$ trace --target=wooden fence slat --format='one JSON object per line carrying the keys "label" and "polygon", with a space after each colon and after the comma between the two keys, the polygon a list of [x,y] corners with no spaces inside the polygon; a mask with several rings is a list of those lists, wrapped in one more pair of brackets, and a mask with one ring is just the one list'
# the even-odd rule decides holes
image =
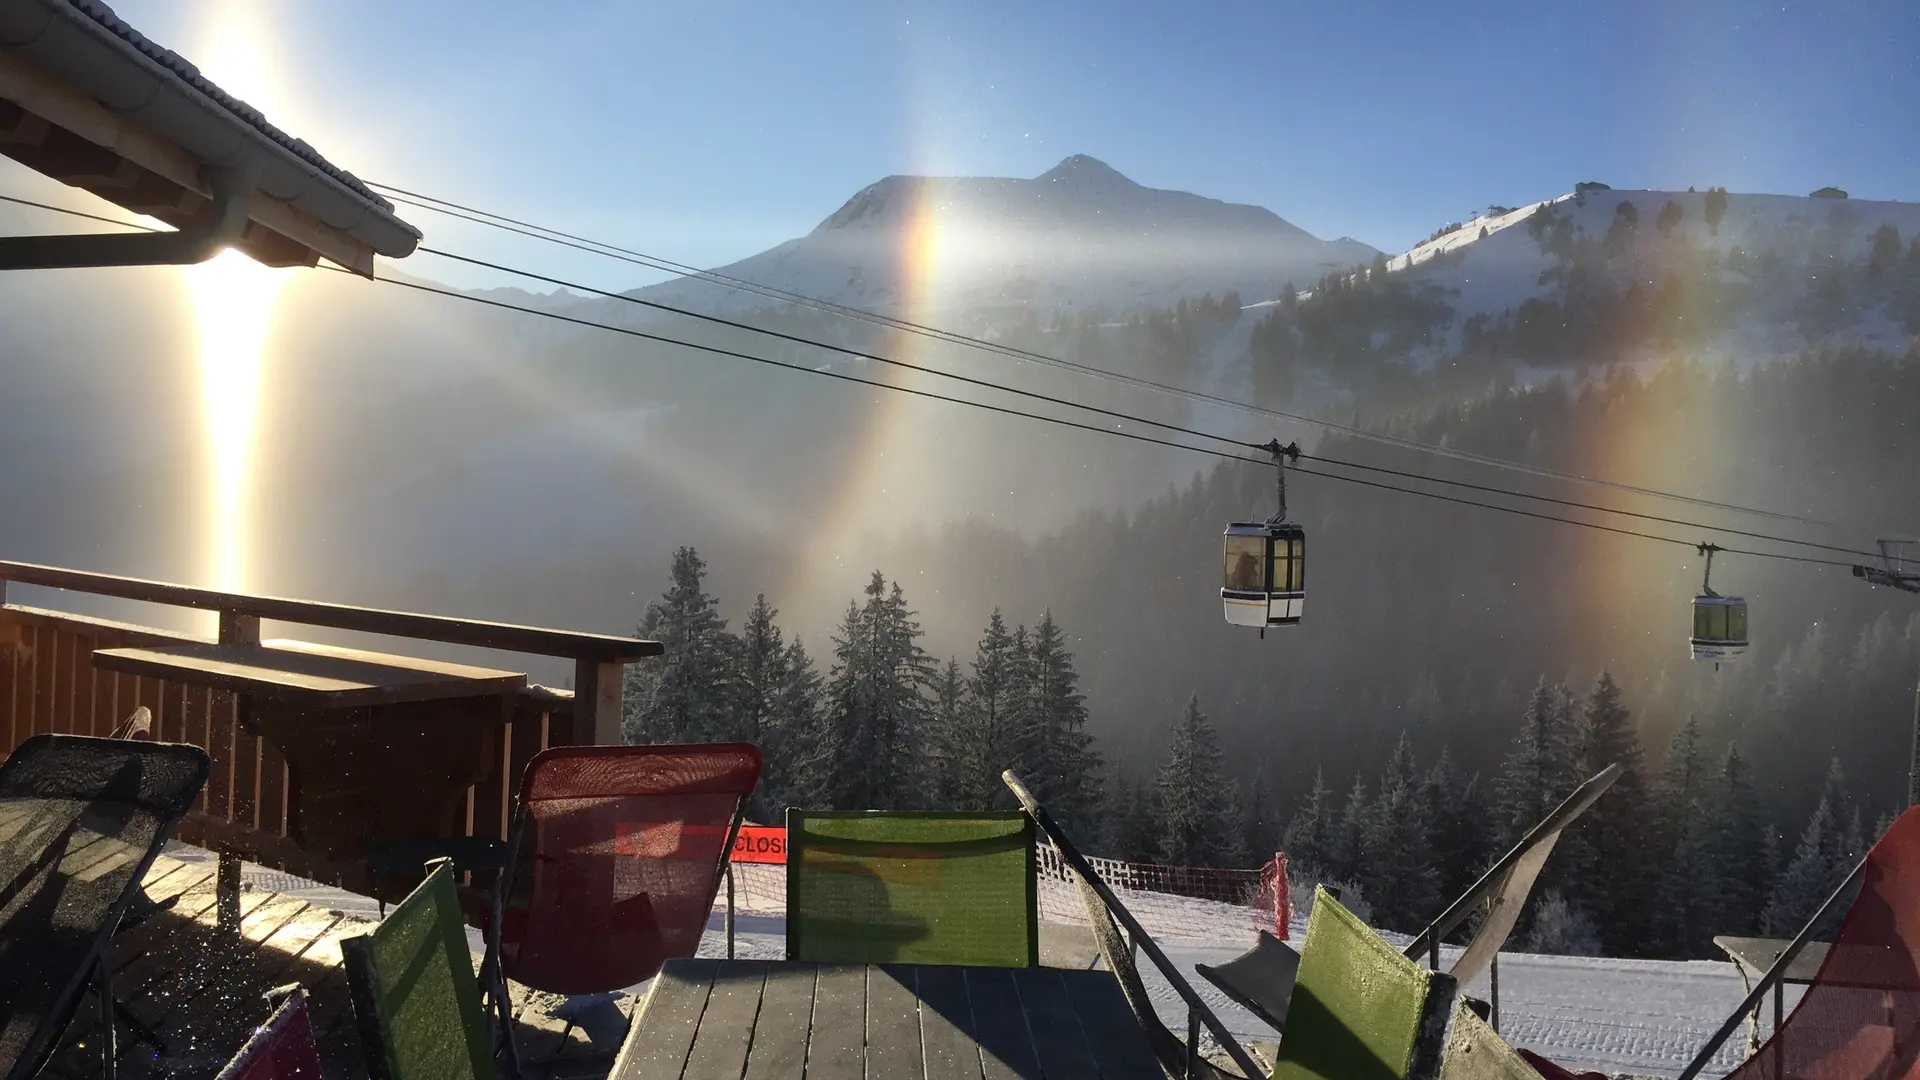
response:
{"label": "wooden fence slat", "polygon": [[90,686],[90,698],[91,732],[97,736],[103,737],[110,736],[119,723],[115,716],[117,691],[117,677],[115,673],[98,669],[89,662],[87,680]]}
{"label": "wooden fence slat", "polygon": [[51,628],[36,628],[35,640],[34,706],[33,734],[55,732],[53,709],[53,692],[58,661],[59,632]]}
{"label": "wooden fence slat", "polygon": [[4,718],[0,718],[0,733],[6,740],[3,745],[8,753],[19,744],[20,736],[14,727],[19,711],[16,700],[18,681],[16,674],[21,649],[18,643],[21,628],[13,624],[0,623],[0,711],[4,711]]}
{"label": "wooden fence slat", "polygon": [[73,709],[73,661],[80,642],[75,635],[63,631],[56,634],[49,715],[51,731],[63,734],[77,734]]}
{"label": "wooden fence slat", "polygon": [[238,696],[230,693],[216,694],[217,719],[227,733],[225,744],[233,762],[230,791],[230,819],[237,824],[252,827],[257,826],[257,790],[259,771],[259,752],[257,738],[245,732],[238,722]]}
{"label": "wooden fence slat", "polygon": [[186,687],[183,698],[186,709],[186,740],[200,746],[207,751],[210,761],[208,780],[203,787],[199,809],[214,817],[226,820],[229,812],[232,763],[230,750],[215,734],[212,715],[213,693],[206,687]]}

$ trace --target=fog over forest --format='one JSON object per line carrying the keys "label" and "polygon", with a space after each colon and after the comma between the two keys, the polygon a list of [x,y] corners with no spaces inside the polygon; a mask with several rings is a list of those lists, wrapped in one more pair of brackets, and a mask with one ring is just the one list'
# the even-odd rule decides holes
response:
{"label": "fog over forest", "polygon": [[[1166,291],[1109,303],[1091,295],[942,313],[942,325],[1019,350],[1210,396],[1201,401],[813,309],[768,304],[733,313],[748,324],[1250,442],[1297,440],[1309,456],[1403,471],[1409,478],[1311,461],[1288,481],[1290,510],[1309,535],[1306,619],[1261,638],[1220,618],[1220,529],[1272,512],[1273,469],[810,376],[816,368],[1201,446],[1208,442],[597,297],[494,290],[490,298],[761,356],[806,369],[788,371],[325,273],[293,275],[275,307],[258,432],[251,543],[257,592],[630,633],[669,589],[676,549],[696,548],[731,640],[758,620],[806,643],[830,713],[836,636],[883,617],[917,624],[910,688],[926,724],[966,727],[968,686],[997,610],[1007,632],[1051,626],[1085,706],[1055,703],[1098,760],[1084,797],[1129,805],[1193,748],[1193,707],[1207,719],[1232,795],[1239,849],[1175,854],[1257,861],[1308,805],[1316,780],[1344,801],[1356,779],[1378,794],[1397,752],[1423,777],[1437,760],[1490,793],[1523,729],[1561,684],[1583,702],[1603,671],[1617,686],[1650,791],[1682,731],[1709,763],[1736,747],[1783,872],[1838,759],[1866,823],[1904,803],[1914,684],[1920,676],[1920,597],[1867,586],[1848,567],[1868,557],[1777,542],[1788,537],[1856,551],[1920,529],[1920,216],[1902,204],[1731,196],[1603,191],[1465,222],[1404,257],[1308,268],[1279,295]],[[190,582],[207,579],[206,434],[178,278],[123,269],[11,276],[1,283],[0,556]],[[1750,601],[1753,649],[1719,668],[1688,659],[1689,609],[1707,539],[1732,549],[1832,559],[1837,566],[1727,553],[1715,559],[1713,585]],[[1792,514],[1791,521],[1551,479],[1541,469]],[[1352,478],[1657,535],[1662,542],[1351,483]],[[1228,400],[1391,436],[1397,443],[1229,407]],[[1521,500],[1512,491],[1617,508],[1668,522]],[[1524,464],[1522,473],[1408,447],[1410,442]],[[44,214],[4,207],[0,232],[45,228]],[[436,267],[423,257],[382,275],[428,280]],[[657,700],[659,673],[643,674],[633,708]],[[1503,489],[1442,488],[1432,477]]]}

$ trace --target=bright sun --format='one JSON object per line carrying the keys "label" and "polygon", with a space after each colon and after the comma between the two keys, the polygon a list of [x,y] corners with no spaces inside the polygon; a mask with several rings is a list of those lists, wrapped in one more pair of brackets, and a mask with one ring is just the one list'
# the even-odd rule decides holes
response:
{"label": "bright sun", "polygon": [[[271,270],[230,249],[209,262],[185,269],[193,304],[205,425],[210,442],[211,578],[216,589],[238,590],[250,587],[250,492],[264,354],[275,304],[284,281],[284,272]],[[249,7],[230,4],[211,23],[202,68],[215,83],[270,115],[277,94],[264,50],[270,38],[248,14]]]}

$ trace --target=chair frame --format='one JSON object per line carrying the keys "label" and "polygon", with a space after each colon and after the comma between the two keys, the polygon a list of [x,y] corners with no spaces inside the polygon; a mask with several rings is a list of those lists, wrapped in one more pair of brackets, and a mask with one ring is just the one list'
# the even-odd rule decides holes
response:
{"label": "chair frame", "polygon": [[[117,1076],[116,1017],[133,1018],[113,995],[111,967],[106,950],[134,906],[136,897],[145,898],[143,883],[155,860],[192,804],[190,799],[177,814],[162,822],[118,899],[110,906],[94,936],[86,958],[73,973],[8,1077],[24,1080],[40,1073],[63,1044],[62,1036],[77,1015],[84,993],[92,988],[100,1003],[102,1075],[110,1080]],[[67,741],[90,742],[125,742],[81,736],[41,733],[22,742],[0,764],[0,788],[30,748]],[[212,764],[204,749],[191,744],[143,743],[155,749],[141,752],[197,753],[199,775],[195,790],[203,790]],[[157,1036],[135,1020],[129,1025],[141,1039],[157,1044]]]}
{"label": "chair frame", "polygon": [[1041,805],[1017,774],[1007,769],[1001,778],[1083,884],[1084,889],[1092,892],[1107,909],[1108,916],[1126,926],[1130,947],[1144,951],[1188,1007],[1188,1035],[1185,1073],[1189,1080],[1200,1074],[1199,1029],[1203,1024],[1248,1080],[1262,1080],[1267,1075],[1188,982],[1173,963],[1065,835],[1048,811]]}
{"label": "chair frame", "polygon": [[[1625,770],[1617,761],[1582,783],[1551,812],[1537,823],[1457,899],[1429,924],[1403,951],[1403,955],[1418,961],[1425,960],[1431,970],[1440,970],[1440,942],[1484,904],[1489,909],[1505,886],[1509,873],[1536,846],[1550,838],[1554,841],[1610,789]],[[1491,1025],[1497,1033],[1499,1026],[1498,952],[1497,948],[1490,964]]]}
{"label": "chair frame", "polygon": [[[1709,1064],[1722,1045],[1759,1005],[1766,994],[1782,981],[1792,962],[1813,938],[1816,927],[1847,895],[1863,875],[1871,854],[1870,850],[1820,906],[1764,975],[1755,983],[1747,995],[1680,1074],[1677,1080],[1694,1080]],[[1776,1000],[1775,1035],[1780,1031],[1781,1023]]]}

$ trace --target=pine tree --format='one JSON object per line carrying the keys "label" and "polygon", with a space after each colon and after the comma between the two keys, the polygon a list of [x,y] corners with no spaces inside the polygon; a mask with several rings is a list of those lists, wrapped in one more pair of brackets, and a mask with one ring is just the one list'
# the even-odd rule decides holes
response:
{"label": "pine tree", "polygon": [[1110,857],[1133,862],[1150,862],[1159,859],[1161,840],[1166,830],[1157,785],[1138,782],[1122,775],[1113,781],[1113,793],[1105,818],[1107,825],[1106,847]]}
{"label": "pine tree", "polygon": [[[782,726],[781,697],[787,682],[788,650],[776,622],[777,612],[760,593],[744,625],[739,639],[738,699],[735,705],[735,737],[754,743],[762,750],[763,763],[783,759],[791,733]],[[770,766],[763,764],[763,776],[748,807],[754,820],[770,821],[773,807],[766,799],[778,786],[767,782]]]}
{"label": "pine tree", "polygon": [[1371,876],[1371,853],[1366,844],[1372,832],[1373,805],[1364,782],[1357,774],[1354,783],[1340,812],[1335,831],[1332,864],[1328,869],[1335,878],[1359,886]]}
{"label": "pine tree", "polygon": [[1271,782],[1265,769],[1255,772],[1245,789],[1245,811],[1244,824],[1240,830],[1249,860],[1264,866],[1276,853],[1281,852],[1282,825]]}
{"label": "pine tree", "polygon": [[1710,955],[1715,916],[1723,907],[1719,892],[1719,868],[1714,857],[1714,837],[1710,814],[1697,797],[1686,802],[1679,815],[1674,844],[1659,882],[1659,903],[1654,915],[1656,943],[1664,955],[1675,959],[1702,958]]}
{"label": "pine tree", "polygon": [[763,750],[763,773],[756,791],[767,815],[761,820],[776,824],[784,822],[784,809],[793,805],[820,804],[815,794],[824,788],[824,780],[812,769],[806,748],[823,742],[820,677],[801,639],[796,636],[787,647],[781,663],[782,680],[775,697],[772,730],[776,737]]}
{"label": "pine tree", "polygon": [[1482,875],[1494,858],[1493,842],[1489,830],[1490,818],[1478,775],[1461,784],[1454,770],[1449,753],[1445,747],[1424,780],[1425,796],[1433,822],[1433,864],[1436,870],[1438,891],[1444,902],[1462,894]]}
{"label": "pine tree", "polygon": [[1198,866],[1221,865],[1232,846],[1226,812],[1230,799],[1230,791],[1220,772],[1219,755],[1210,723],[1193,694],[1176,726],[1169,756],[1160,773],[1158,785],[1165,825],[1160,848],[1161,860],[1176,865]]}
{"label": "pine tree", "polygon": [[721,741],[734,737],[737,697],[738,643],[719,616],[716,599],[703,591],[706,565],[693,547],[683,546],[674,553],[669,589],[648,606],[637,629],[638,636],[660,642],[665,650],[658,659],[628,666],[623,692],[623,734],[629,742]]}
{"label": "pine tree", "polygon": [[835,645],[836,662],[829,676],[823,741],[815,756],[823,760],[819,774],[826,780],[821,795],[826,805],[836,809],[904,809],[925,805],[925,738],[930,704],[926,693],[933,681],[933,663],[918,644],[920,629],[897,581],[890,586],[876,570],[865,591],[866,604],[851,603]]}
{"label": "pine tree", "polygon": [[1009,632],[998,608],[994,610],[977,648],[968,685],[967,704],[956,753],[959,759],[960,781],[956,788],[957,806],[978,809],[1011,805],[1011,797],[998,777],[1009,768],[1025,776],[1030,763],[1025,743],[1022,660],[1015,636]]}
{"label": "pine tree", "polygon": [[774,621],[778,614],[762,593],[758,595],[740,634],[739,700],[736,706],[737,737],[765,747],[765,740],[772,730],[777,712],[777,697],[785,678],[786,649],[781,631]]}
{"label": "pine tree", "polygon": [[1100,800],[1099,774],[1101,759],[1086,728],[1088,713],[1064,634],[1048,611],[1035,626],[1026,664],[1028,706],[1024,720],[1028,734],[1022,741],[1029,749],[1029,773],[1022,774],[1036,796],[1068,830],[1082,831],[1093,824]]}
{"label": "pine tree", "polygon": [[927,794],[930,805],[942,808],[972,808],[964,802],[963,787],[966,783],[966,726],[969,707],[966,678],[956,658],[951,657],[935,677],[927,745],[928,782]]}
{"label": "pine tree", "polygon": [[1690,715],[1688,721],[1673,735],[1657,787],[1657,793],[1660,805],[1659,822],[1662,831],[1658,841],[1661,848],[1669,849],[1677,837],[1681,820],[1688,805],[1701,799],[1706,786],[1697,720]]}
{"label": "pine tree", "polygon": [[1333,871],[1335,840],[1335,816],[1332,796],[1325,784],[1323,772],[1316,768],[1314,783],[1305,803],[1290,821],[1283,839],[1283,848],[1288,856],[1290,866],[1302,877],[1331,875]]}
{"label": "pine tree", "polygon": [[1432,864],[1432,826],[1424,793],[1418,780],[1410,741],[1404,731],[1384,770],[1378,797],[1368,823],[1369,873],[1360,884],[1371,899],[1379,925],[1411,932],[1439,913],[1438,876]]}
{"label": "pine tree", "polygon": [[1663,207],[1656,219],[1657,228],[1664,235],[1670,234],[1675,227],[1683,220],[1684,212],[1681,206],[1675,201],[1669,200]]}
{"label": "pine tree", "polygon": [[1559,803],[1572,788],[1571,710],[1565,688],[1549,685],[1543,677],[1536,685],[1496,787],[1502,846],[1511,846]]}
{"label": "pine tree", "polygon": [[1705,198],[1704,217],[1712,233],[1716,236],[1718,226],[1724,216],[1727,205],[1727,193],[1725,187],[1710,187]]}
{"label": "pine tree", "polygon": [[1752,787],[1749,766],[1730,743],[1714,785],[1714,803],[1711,818],[1713,857],[1718,883],[1719,910],[1715,921],[1717,933],[1747,935],[1757,933],[1772,885],[1766,850],[1766,831]]}
{"label": "pine tree", "polygon": [[1831,873],[1839,844],[1838,829],[1828,797],[1823,793],[1801,834],[1792,859],[1780,874],[1763,915],[1764,931],[1775,937],[1790,937],[1796,935],[1837,885]]}
{"label": "pine tree", "polygon": [[1609,672],[1602,671],[1588,692],[1582,711],[1576,762],[1578,775],[1587,779],[1613,764],[1622,765],[1621,774],[1603,796],[1588,809],[1574,829],[1592,856],[1572,891],[1592,905],[1607,955],[1633,955],[1645,945],[1656,869],[1643,751],[1620,688]]}

